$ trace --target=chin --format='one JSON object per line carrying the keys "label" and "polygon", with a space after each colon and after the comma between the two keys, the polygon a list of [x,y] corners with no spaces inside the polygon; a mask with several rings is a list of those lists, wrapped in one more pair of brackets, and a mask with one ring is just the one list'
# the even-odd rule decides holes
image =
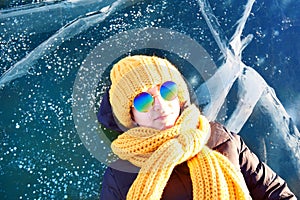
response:
{"label": "chin", "polygon": [[173,125],[168,125],[170,126],[166,126],[162,129],[160,130],[165,130],[173,127]]}
{"label": "chin", "polygon": [[170,128],[174,126],[174,123],[167,123],[169,124],[164,124],[162,125],[160,130],[165,130]]}

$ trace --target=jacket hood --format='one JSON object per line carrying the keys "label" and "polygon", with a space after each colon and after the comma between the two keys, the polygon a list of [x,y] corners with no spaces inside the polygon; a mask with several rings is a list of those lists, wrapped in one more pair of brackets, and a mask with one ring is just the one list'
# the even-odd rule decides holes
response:
{"label": "jacket hood", "polygon": [[122,133],[124,132],[118,124],[113,114],[111,105],[109,101],[109,88],[103,96],[98,113],[97,114],[97,118],[98,120],[104,127],[117,132],[121,134]]}

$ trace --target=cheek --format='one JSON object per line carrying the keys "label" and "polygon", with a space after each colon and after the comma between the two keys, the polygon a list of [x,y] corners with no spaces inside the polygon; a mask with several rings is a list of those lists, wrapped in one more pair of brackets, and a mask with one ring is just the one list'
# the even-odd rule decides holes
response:
{"label": "cheek", "polygon": [[177,118],[179,116],[181,107],[180,108],[180,103],[178,98],[176,99],[171,102],[170,103],[169,109],[171,110],[174,116],[175,117]]}
{"label": "cheek", "polygon": [[180,103],[178,98],[175,99],[169,102],[167,108],[171,110],[175,113],[178,113],[179,115],[180,109]]}
{"label": "cheek", "polygon": [[133,119],[135,122],[141,125],[143,125],[148,124],[146,123],[150,121],[149,116],[149,114],[147,113],[142,113],[137,111],[133,109],[132,111]]}

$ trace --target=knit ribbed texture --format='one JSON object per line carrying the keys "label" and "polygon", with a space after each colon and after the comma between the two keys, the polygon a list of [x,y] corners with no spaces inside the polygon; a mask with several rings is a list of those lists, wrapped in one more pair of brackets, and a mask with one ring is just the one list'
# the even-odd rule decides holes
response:
{"label": "knit ribbed texture", "polygon": [[186,161],[190,170],[193,187],[193,199],[197,200],[204,199],[236,199],[240,200],[247,199],[251,199],[248,190],[241,173],[237,171],[228,159],[219,153],[211,150],[205,145],[210,135],[210,126],[206,118],[200,114],[200,112],[194,104],[185,109],[177,121],[174,127],[163,131],[142,127],[133,128],[119,136],[111,145],[113,152],[118,155],[121,159],[130,161],[133,164],[141,168],[139,173],[136,179],[132,185],[127,195],[127,200],[157,200],[161,199],[163,191],[175,166]]}
{"label": "knit ribbed texture", "polygon": [[186,83],[180,73],[168,60],[152,56],[137,55],[135,56],[129,56],[122,59],[117,63],[113,67],[111,71],[110,77],[112,82],[110,92],[109,90],[110,98],[110,102],[114,113],[119,122],[124,126],[128,128],[133,127],[133,122],[129,113],[131,108],[134,97],[141,92],[147,91],[150,88],[154,86],[159,85],[167,81],[172,81],[176,83],[178,87],[178,97],[180,102],[189,102],[189,95]]}

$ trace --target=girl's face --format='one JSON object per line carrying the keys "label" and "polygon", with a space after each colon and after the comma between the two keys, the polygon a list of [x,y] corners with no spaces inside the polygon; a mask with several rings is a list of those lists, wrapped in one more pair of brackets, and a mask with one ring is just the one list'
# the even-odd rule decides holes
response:
{"label": "girl's face", "polygon": [[159,86],[155,86],[155,87],[148,89],[148,91],[147,92],[151,94],[154,98],[154,102],[152,107],[151,108],[148,112],[140,112],[133,107],[132,109],[133,119],[139,126],[144,127],[153,128],[158,130],[162,130],[167,129],[173,126],[174,126],[175,123],[180,113],[180,103],[178,97],[177,97],[170,101],[166,100],[163,99],[160,94],[159,90]]}

